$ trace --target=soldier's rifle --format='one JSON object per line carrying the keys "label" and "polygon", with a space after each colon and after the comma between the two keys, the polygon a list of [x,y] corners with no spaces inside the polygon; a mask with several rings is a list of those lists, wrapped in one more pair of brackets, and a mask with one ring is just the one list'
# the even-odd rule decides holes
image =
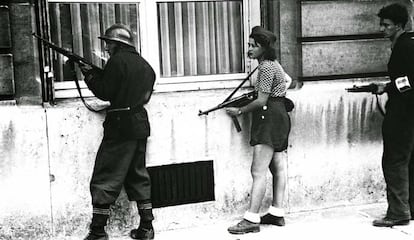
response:
{"label": "soldier's rifle", "polygon": [[[100,73],[104,72],[102,68],[92,63],[83,57],[65,49],[60,47],[49,41],[34,33],[31,34],[38,39],[47,47],[58,53],[67,57],[69,61],[76,63],[80,65],[88,65],[92,67],[92,71],[99,73]],[[99,112],[103,110],[104,109],[95,109],[86,102],[81,92],[81,90],[78,79],[75,76],[74,80],[80,97],[84,105],[90,110],[95,112]]]}

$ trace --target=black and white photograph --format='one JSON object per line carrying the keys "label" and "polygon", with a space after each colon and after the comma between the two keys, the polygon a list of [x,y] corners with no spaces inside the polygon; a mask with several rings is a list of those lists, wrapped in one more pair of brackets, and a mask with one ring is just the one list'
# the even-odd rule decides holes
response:
{"label": "black and white photograph", "polygon": [[0,0],[0,240],[275,240],[333,240],[365,239],[386,240],[414,240],[414,0]]}

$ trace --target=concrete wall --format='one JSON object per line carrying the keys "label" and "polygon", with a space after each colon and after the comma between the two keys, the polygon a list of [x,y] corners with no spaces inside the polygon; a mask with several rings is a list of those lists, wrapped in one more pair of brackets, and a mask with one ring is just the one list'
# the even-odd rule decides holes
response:
{"label": "concrete wall", "polygon": [[[0,107],[1,116],[0,120],[1,142],[0,188],[4,192],[0,206],[0,238],[6,236],[27,236],[36,230],[38,236],[62,236],[86,233],[91,211],[88,185],[96,152],[102,136],[101,126],[104,114],[91,113],[78,102],[63,102],[54,107],[27,107],[5,106]],[[384,187],[380,165],[381,149],[380,123],[382,118],[376,109],[375,98],[368,94],[350,94],[343,90],[355,83],[350,81],[306,84],[302,89],[289,92],[289,96],[294,100],[296,107],[292,114],[292,129],[289,148],[288,195],[286,206],[289,211],[298,211],[345,204],[355,204],[382,201],[384,197]],[[209,108],[229,93],[228,89],[179,93],[156,93],[148,107],[152,126],[152,135],[149,140],[148,151],[148,165],[153,166],[210,159],[214,161],[215,187],[216,201],[155,209],[157,230],[185,227],[198,224],[209,219],[224,219],[243,213],[247,207],[251,182],[250,171],[252,149],[249,145],[249,116],[243,116],[241,120],[243,132],[237,133],[228,116],[220,110],[203,117],[197,116],[198,110]],[[124,231],[138,223],[135,206],[129,204],[123,192],[112,212],[110,229],[114,232]],[[267,208],[271,200],[270,182],[262,210]]]}

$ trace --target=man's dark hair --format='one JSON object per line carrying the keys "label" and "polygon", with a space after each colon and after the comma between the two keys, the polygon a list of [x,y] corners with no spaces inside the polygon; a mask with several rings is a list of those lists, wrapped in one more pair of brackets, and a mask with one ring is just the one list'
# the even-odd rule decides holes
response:
{"label": "man's dark hair", "polygon": [[382,19],[387,19],[391,20],[394,24],[401,24],[402,28],[404,28],[408,21],[409,17],[407,8],[403,5],[396,3],[392,4],[384,7],[380,9],[379,13],[376,15]]}

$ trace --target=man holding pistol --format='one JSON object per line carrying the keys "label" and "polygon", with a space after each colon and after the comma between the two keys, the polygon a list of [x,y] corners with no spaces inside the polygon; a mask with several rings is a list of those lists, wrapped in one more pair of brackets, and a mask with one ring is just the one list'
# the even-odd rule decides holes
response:
{"label": "man holding pistol", "polygon": [[108,236],[105,230],[110,211],[110,206],[115,202],[123,186],[130,201],[136,201],[140,218],[139,228],[130,231],[130,237],[134,239],[148,240],[154,238],[154,230],[152,225],[153,215],[152,211],[150,178],[146,168],[145,156],[146,152],[147,139],[150,134],[150,129],[147,112],[143,105],[149,101],[155,80],[155,74],[151,66],[135,51],[133,36],[128,27],[116,23],[106,30],[104,35],[99,37],[105,42],[105,49],[109,54],[110,58],[102,72],[96,72],[87,66],[80,66],[85,76],[85,82],[95,96],[110,103],[103,126],[104,130],[103,139],[97,153],[90,185],[93,209],[92,221],[90,225],[90,231],[85,240],[107,240]]}
{"label": "man holding pistol", "polygon": [[384,36],[390,39],[391,43],[392,51],[388,64],[388,73],[391,81],[386,84],[377,84],[376,94],[388,93],[388,100],[385,107],[386,111],[382,127],[383,145],[382,167],[385,180],[388,205],[388,209],[384,218],[373,221],[373,225],[379,227],[391,227],[395,225],[405,225],[409,224],[409,220],[414,218],[414,88],[414,42],[404,29],[409,17],[407,9],[403,6],[399,4],[391,4],[381,9],[378,14],[380,21],[380,29]]}

